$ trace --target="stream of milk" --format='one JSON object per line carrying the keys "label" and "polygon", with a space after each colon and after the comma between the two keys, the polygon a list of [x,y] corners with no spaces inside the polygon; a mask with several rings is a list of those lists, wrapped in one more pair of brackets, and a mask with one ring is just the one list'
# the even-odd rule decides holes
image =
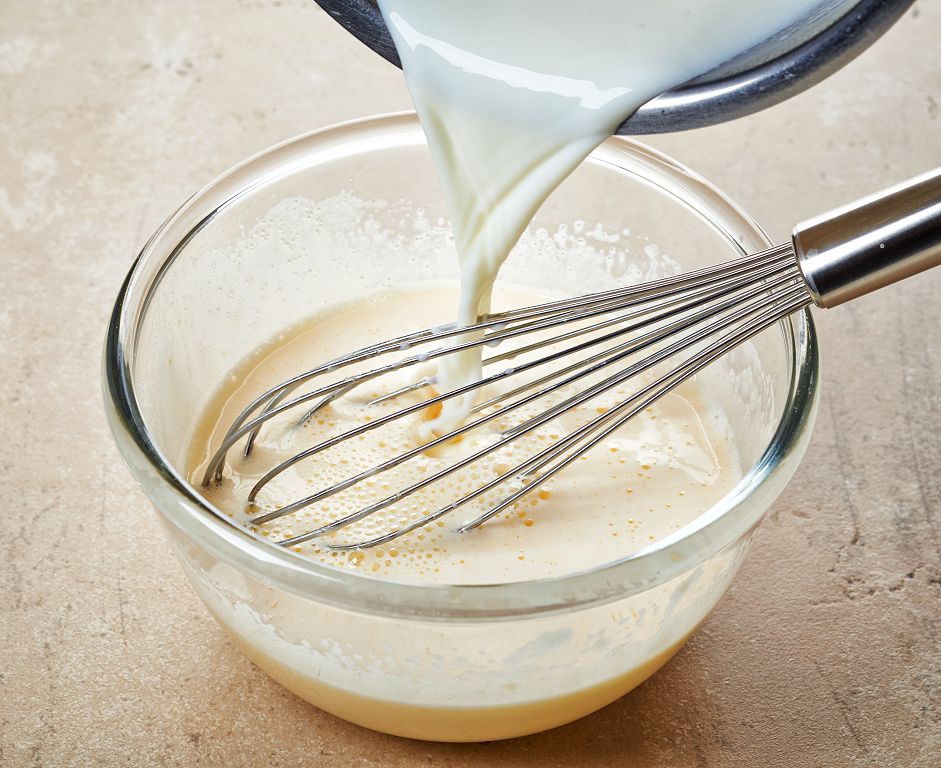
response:
{"label": "stream of milk", "polygon": [[[461,294],[457,316],[458,325],[468,325],[489,311],[492,287],[500,266],[542,202],[573,169],[622,122],[651,98],[710,70],[786,28],[820,4],[818,0],[482,0],[379,0],[379,5],[399,53],[410,92],[428,141],[453,224],[461,272]],[[445,358],[438,372],[439,389],[447,391],[481,378],[481,350],[471,349]],[[447,401],[441,415],[427,427],[430,432],[444,431],[463,419],[473,405],[473,392]]]}

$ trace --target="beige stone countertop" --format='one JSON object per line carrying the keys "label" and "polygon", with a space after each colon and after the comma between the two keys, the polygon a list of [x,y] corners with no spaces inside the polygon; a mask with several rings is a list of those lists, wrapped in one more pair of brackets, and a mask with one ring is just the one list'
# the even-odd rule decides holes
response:
{"label": "beige stone countertop", "polygon": [[[413,742],[364,730],[316,710],[270,680],[236,649],[189,588],[146,500],[122,464],[103,417],[99,373],[102,342],[112,304],[131,261],[150,233],[187,196],[236,162],[291,135],[348,118],[409,106],[400,73],[349,37],[309,0],[163,0],[4,0],[0,5],[0,475],[0,766],[450,766],[826,767],[935,768],[941,756],[941,269],[817,317],[823,356],[823,394],[813,442],[795,479],[769,513],[731,590],[692,641],[653,679],[593,716],[547,733],[505,742],[459,745]],[[725,126],[651,140],[729,192],[778,239],[798,220],[941,163],[941,2],[924,0],[864,56],[818,87],[772,110]]]}

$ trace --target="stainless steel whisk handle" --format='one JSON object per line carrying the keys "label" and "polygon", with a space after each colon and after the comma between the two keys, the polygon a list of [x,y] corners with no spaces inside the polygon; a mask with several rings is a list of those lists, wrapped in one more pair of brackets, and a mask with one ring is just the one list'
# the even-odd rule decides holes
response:
{"label": "stainless steel whisk handle", "polygon": [[801,270],[816,304],[821,307],[830,308],[933,267],[941,265],[941,167],[874,194],[798,224],[792,232],[792,240]]}

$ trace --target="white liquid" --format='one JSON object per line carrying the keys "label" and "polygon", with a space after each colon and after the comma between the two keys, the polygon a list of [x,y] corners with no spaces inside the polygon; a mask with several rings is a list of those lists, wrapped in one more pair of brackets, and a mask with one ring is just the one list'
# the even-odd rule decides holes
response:
{"label": "white liquid", "polygon": [[[444,0],[378,0],[400,56],[410,92],[427,137],[453,223],[461,269],[461,293],[457,321],[465,326],[489,310],[491,288],[502,263],[543,200],[591,151],[646,101],[715,67],[768,38],[820,4],[817,0]],[[479,350],[468,350],[445,361],[438,374],[444,392],[481,377]],[[431,430],[438,432],[465,418],[473,402],[473,394],[450,400]]]}

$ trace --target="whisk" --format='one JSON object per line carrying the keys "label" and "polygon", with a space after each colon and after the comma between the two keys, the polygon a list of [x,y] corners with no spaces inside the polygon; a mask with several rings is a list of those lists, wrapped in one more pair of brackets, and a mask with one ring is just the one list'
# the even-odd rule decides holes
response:
{"label": "whisk", "polygon": [[[459,532],[470,531],[506,510],[621,428],[625,422],[735,347],[812,303],[828,309],[941,263],[941,168],[795,226],[790,242],[727,263],[650,282],[484,316],[473,326],[442,325],[374,344],[312,368],[260,394],[235,419],[207,464],[203,485],[221,481],[228,452],[244,438],[244,455],[249,457],[262,425],[281,414],[299,408],[299,425],[357,387],[391,373],[477,347],[501,349],[485,359],[481,379],[408,405],[324,439],[274,466],[259,479],[247,497],[251,506],[268,483],[296,464],[366,432],[495,384],[505,388],[476,405],[467,420],[431,440],[302,498],[251,518],[255,526],[294,514],[478,428],[562,393],[562,399],[502,430],[492,442],[362,508],[278,543],[291,547],[335,533],[385,509],[475,463],[557,417],[631,381],[641,385],[614,405],[504,472],[446,504],[375,537],[350,542],[320,543],[328,550],[356,550],[381,545],[439,520],[481,497],[502,491],[507,494],[483,513],[459,525]],[[386,402],[436,384],[435,377],[425,377],[373,399],[372,403]],[[351,374],[349,366],[374,366]]]}

